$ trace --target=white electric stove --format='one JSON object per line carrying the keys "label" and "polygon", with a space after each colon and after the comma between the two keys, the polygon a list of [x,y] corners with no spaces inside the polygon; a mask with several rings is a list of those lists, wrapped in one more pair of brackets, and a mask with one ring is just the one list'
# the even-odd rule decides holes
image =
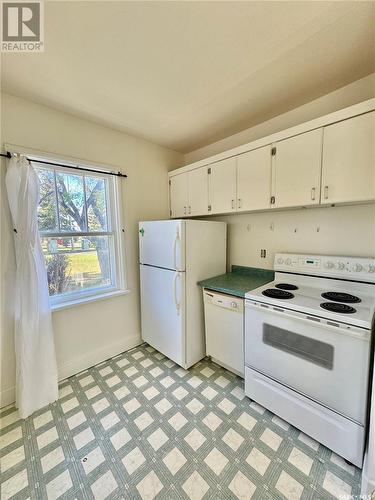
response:
{"label": "white electric stove", "polygon": [[246,294],[245,325],[245,391],[247,395],[359,467],[363,460],[370,356],[371,334],[375,312],[375,259],[361,258],[287,254],[277,254],[275,258],[275,280]]}

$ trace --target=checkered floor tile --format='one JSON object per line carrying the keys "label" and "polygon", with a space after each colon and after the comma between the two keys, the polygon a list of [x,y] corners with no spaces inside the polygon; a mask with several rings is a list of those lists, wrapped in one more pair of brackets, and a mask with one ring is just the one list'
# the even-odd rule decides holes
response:
{"label": "checkered floor tile", "polygon": [[1,413],[1,499],[106,499],[230,499],[330,499],[359,494],[360,471],[321,445],[244,396],[243,380],[205,359],[186,372],[149,346],[143,345],[68,379],[61,384],[59,401],[43,409],[24,421],[20,421],[14,408],[3,409]]}

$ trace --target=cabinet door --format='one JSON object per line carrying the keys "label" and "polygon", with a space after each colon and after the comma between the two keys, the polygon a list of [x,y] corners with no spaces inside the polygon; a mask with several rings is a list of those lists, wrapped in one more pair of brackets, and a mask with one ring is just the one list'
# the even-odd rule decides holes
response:
{"label": "cabinet door", "polygon": [[375,111],[328,126],[324,128],[322,180],[322,190],[321,199],[322,203],[355,202],[375,199]]}
{"label": "cabinet door", "polygon": [[236,158],[229,158],[210,165],[211,173],[209,176],[209,199],[211,207],[210,213],[219,213],[234,212],[236,209]]}
{"label": "cabinet door", "polygon": [[207,167],[202,167],[197,169],[193,170],[188,173],[189,196],[188,215],[194,216],[208,214],[208,171]]}
{"label": "cabinet door", "polygon": [[170,203],[171,217],[176,218],[183,217],[187,215],[188,203],[188,173],[183,173],[175,176],[170,177]]}
{"label": "cabinet door", "polygon": [[238,156],[237,159],[237,207],[238,211],[260,210],[270,208],[271,184],[271,146],[266,146]]}
{"label": "cabinet door", "polygon": [[276,153],[274,157],[273,180],[273,193],[275,198],[275,202],[272,206],[276,208],[287,207],[295,207],[319,204],[322,140],[322,129],[318,129],[275,143]]}

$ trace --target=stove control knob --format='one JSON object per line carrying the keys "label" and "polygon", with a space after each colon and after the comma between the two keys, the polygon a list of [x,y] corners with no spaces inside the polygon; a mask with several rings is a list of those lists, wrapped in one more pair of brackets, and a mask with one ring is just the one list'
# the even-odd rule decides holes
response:
{"label": "stove control knob", "polygon": [[285,260],[285,264],[290,265],[291,265],[292,262],[290,258],[288,258]]}
{"label": "stove control knob", "polygon": [[354,272],[359,272],[363,270],[363,266],[362,265],[357,263],[358,264],[354,264],[351,266],[351,270]]}
{"label": "stove control knob", "polygon": [[332,269],[334,267],[334,263],[330,261],[326,261],[328,262],[325,262],[324,267],[327,269]]}
{"label": "stove control knob", "polygon": [[337,269],[340,270],[344,270],[345,268],[345,263],[341,262],[338,262],[337,265]]}
{"label": "stove control knob", "polygon": [[277,263],[279,264],[283,264],[284,263],[284,259],[280,257],[277,259]]}
{"label": "stove control knob", "polygon": [[375,273],[375,265],[371,265],[371,264],[367,266],[365,270],[366,272],[371,273]]}

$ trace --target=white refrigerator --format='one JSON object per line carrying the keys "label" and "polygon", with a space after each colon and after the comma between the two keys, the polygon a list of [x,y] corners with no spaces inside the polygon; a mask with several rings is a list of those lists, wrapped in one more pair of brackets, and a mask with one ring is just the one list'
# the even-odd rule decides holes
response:
{"label": "white refrigerator", "polygon": [[164,220],[140,222],[139,227],[141,306],[142,339],[183,368],[188,368],[200,360],[205,356],[204,318],[202,293],[197,281],[224,273],[226,269],[226,223],[194,220]]}

